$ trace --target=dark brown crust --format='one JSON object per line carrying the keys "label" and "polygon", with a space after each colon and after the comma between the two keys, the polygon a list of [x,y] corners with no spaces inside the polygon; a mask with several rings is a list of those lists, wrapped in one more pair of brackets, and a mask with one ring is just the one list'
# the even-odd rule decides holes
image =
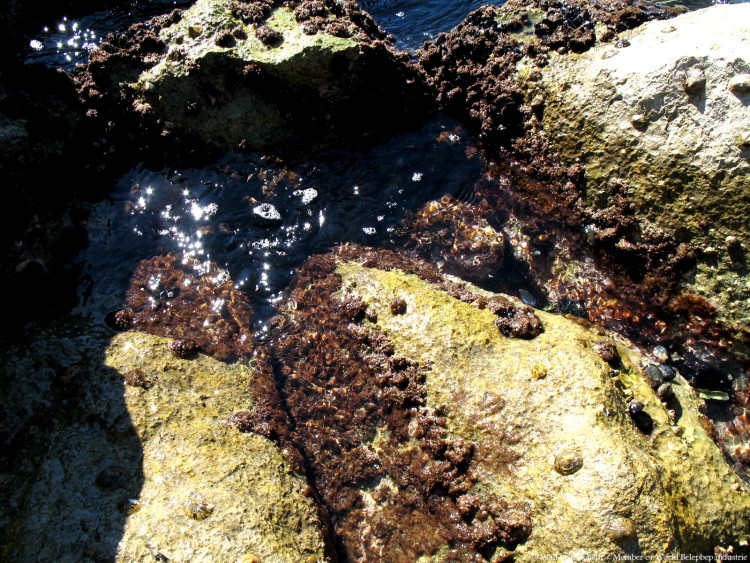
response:
{"label": "dark brown crust", "polygon": [[[290,288],[284,312],[273,320],[269,347],[284,403],[292,424],[294,441],[305,456],[309,476],[333,523],[341,560],[377,559],[387,552],[390,561],[411,561],[447,546],[456,561],[482,561],[501,547],[511,549],[527,537],[531,529],[530,513],[525,506],[511,506],[497,497],[472,495],[471,489],[477,478],[473,469],[480,457],[487,463],[492,450],[495,463],[508,463],[518,458],[499,431],[489,446],[449,436],[441,409],[426,408],[424,381],[429,369],[393,355],[393,347],[381,333],[357,322],[363,320],[362,303],[336,297],[342,280],[335,270],[337,261],[357,261],[364,266],[407,271],[460,294],[460,286],[443,280],[433,267],[391,252],[346,245],[327,255],[313,257],[302,267]],[[366,495],[370,495],[379,508],[374,511],[367,508]]]}

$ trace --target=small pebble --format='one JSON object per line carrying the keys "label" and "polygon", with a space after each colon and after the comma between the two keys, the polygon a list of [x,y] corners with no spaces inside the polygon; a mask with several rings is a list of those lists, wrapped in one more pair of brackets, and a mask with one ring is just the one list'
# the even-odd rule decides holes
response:
{"label": "small pebble", "polygon": [[659,345],[653,348],[652,354],[658,361],[663,362],[667,361],[669,357],[666,349],[663,345]]}
{"label": "small pebble", "polygon": [[676,373],[674,369],[667,365],[661,364],[659,368],[662,374],[663,379],[666,381],[671,381],[676,377]]}
{"label": "small pebble", "polygon": [[635,527],[631,519],[623,517],[616,517],[608,521],[605,527],[605,531],[612,542],[619,544],[634,539],[636,535]]}
{"label": "small pebble", "polygon": [[642,411],[644,407],[643,403],[640,402],[635,400],[631,400],[628,406],[629,412],[632,416]]}
{"label": "small pebble", "polygon": [[745,96],[750,95],[750,74],[738,74],[731,78],[728,84],[728,88],[734,95],[739,96]]}
{"label": "small pebble", "polygon": [[644,114],[634,114],[630,119],[631,124],[634,128],[639,130],[645,128],[648,124],[648,117]]}
{"label": "small pebble", "polygon": [[542,364],[537,363],[532,367],[531,372],[532,376],[535,380],[539,380],[545,378],[548,373],[547,368]]}
{"label": "small pebble", "polygon": [[726,237],[725,242],[727,248],[731,250],[740,248],[741,247],[741,243],[738,237],[731,235]]}
{"label": "small pebble", "polygon": [[664,378],[663,372],[658,365],[654,364],[650,364],[644,367],[644,372],[653,382],[658,383],[662,382]]}
{"label": "small pebble", "polygon": [[666,402],[672,397],[674,393],[672,387],[669,383],[663,383],[658,387],[657,391],[657,395],[659,399]]}
{"label": "small pebble", "polygon": [[683,88],[686,93],[690,95],[698,94],[704,91],[706,83],[705,76],[701,69],[690,69],[687,73],[683,84]]}

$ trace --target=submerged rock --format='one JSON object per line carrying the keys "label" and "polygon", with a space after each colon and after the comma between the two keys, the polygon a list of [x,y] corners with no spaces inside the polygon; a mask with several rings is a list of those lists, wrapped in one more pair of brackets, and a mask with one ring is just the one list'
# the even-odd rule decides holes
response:
{"label": "submerged rock", "polygon": [[[293,147],[322,141],[333,133],[358,135],[386,130],[391,125],[420,118],[428,107],[416,72],[409,66],[407,57],[394,53],[383,40],[386,34],[354,3],[315,3],[227,2],[220,0],[199,0],[186,11],[133,28],[122,37],[111,37],[92,57],[87,71],[80,78],[82,94],[95,112],[119,112],[123,101],[134,119],[148,123],[152,134],[181,144],[229,149],[260,150],[272,148],[289,150]],[[113,125],[127,128],[127,122]]]}
{"label": "submerged rock", "polygon": [[117,334],[108,345],[106,335],[86,330],[70,334],[40,335],[30,348],[4,359],[2,385],[3,442],[1,534],[0,553],[4,561],[52,560],[59,561],[109,560],[114,561],[265,560],[298,562],[324,559],[324,540],[318,514],[303,477],[295,473],[272,442],[254,433],[243,433],[227,420],[238,410],[254,410],[251,387],[255,374],[242,365],[229,366],[201,355],[189,361],[173,357],[166,339],[135,332]]}
{"label": "submerged rock", "polygon": [[696,269],[687,281],[687,286],[710,300],[720,318],[742,326],[750,316],[750,286],[746,279],[746,242],[750,234],[746,218],[750,212],[750,154],[742,140],[750,126],[747,92],[743,86],[749,68],[745,50],[750,35],[744,23],[750,16],[750,5],[719,5],[668,20],[651,22],[633,31],[622,34],[628,45],[601,44],[581,56],[556,57],[542,70],[526,65],[519,74],[529,79],[529,99],[541,95],[545,100],[542,123],[544,138],[566,163],[580,162],[586,167],[586,204],[595,209],[609,208],[617,197],[626,197],[643,233],[659,228],[702,249]]}
{"label": "submerged rock", "polygon": [[[616,345],[605,336],[566,317],[535,311],[544,329],[528,339],[506,336],[498,330],[491,302],[503,298],[441,277],[433,267],[391,253],[346,246],[328,256],[314,258],[302,270],[271,333],[285,401],[318,490],[332,518],[341,553],[353,560],[389,553],[395,561],[467,560],[480,553],[494,562],[512,553],[532,559],[544,554],[574,558],[631,554],[658,556],[692,553],[713,554],[714,547],[745,546],[750,538],[750,493],[702,426],[697,399],[683,378],[676,376],[667,409],[641,374],[641,357],[627,342],[617,341],[617,370],[601,357],[600,349]],[[633,399],[651,427],[640,424],[628,413]],[[361,315],[348,314],[355,303]],[[394,299],[407,304],[394,310]]]}

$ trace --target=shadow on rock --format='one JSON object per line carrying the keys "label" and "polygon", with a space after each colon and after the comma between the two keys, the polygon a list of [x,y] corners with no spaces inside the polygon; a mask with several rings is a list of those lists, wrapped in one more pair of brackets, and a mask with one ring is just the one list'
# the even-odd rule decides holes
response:
{"label": "shadow on rock", "polygon": [[0,495],[4,509],[0,515],[0,552],[4,561],[54,560],[63,561],[114,560],[128,514],[137,508],[137,501],[143,482],[141,445],[125,403],[122,374],[103,364],[107,335],[100,333],[85,334],[70,330],[38,335],[32,343],[5,350],[0,381],[2,392],[0,437],[5,454],[0,461]]}

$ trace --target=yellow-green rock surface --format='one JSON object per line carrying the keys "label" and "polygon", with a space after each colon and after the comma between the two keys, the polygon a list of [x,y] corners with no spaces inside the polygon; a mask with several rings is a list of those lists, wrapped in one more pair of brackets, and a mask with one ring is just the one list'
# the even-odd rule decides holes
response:
{"label": "yellow-green rock surface", "polygon": [[[517,554],[531,561],[542,555],[581,560],[592,557],[609,557],[626,553],[656,556],[681,553],[713,553],[714,546],[745,545],[750,537],[750,495],[698,421],[697,402],[687,384],[679,376],[674,386],[680,413],[672,424],[665,408],[639,373],[640,356],[624,343],[617,344],[623,364],[616,378],[594,349],[595,344],[609,339],[568,318],[537,311],[546,331],[530,341],[503,337],[496,328],[493,314],[451,297],[413,275],[367,268],[344,262],[337,268],[343,279],[341,298],[355,297],[365,302],[378,330],[382,330],[395,347],[395,353],[427,366],[427,407],[446,409],[450,432],[477,442],[511,448],[520,458],[510,465],[485,459],[478,469],[477,494],[492,493],[508,502],[528,502],[532,508],[533,529],[528,541],[517,548]],[[633,397],[642,402],[656,425],[650,436],[639,431],[628,414],[628,400]],[[392,314],[389,304],[397,297],[407,302],[406,314]]]}
{"label": "yellow-green rock surface", "polygon": [[[226,419],[237,410],[252,409],[252,372],[247,366],[223,364],[202,355],[188,361],[173,357],[167,345],[168,340],[132,331],[116,335],[109,344],[103,334],[40,337],[25,354],[18,351],[4,362],[2,385],[5,420],[27,443],[20,460],[4,477],[1,552],[3,561],[154,561],[159,554],[171,561],[314,561],[324,559],[323,537],[314,501],[303,494],[305,479],[292,471],[273,442],[255,434],[240,432]],[[126,373],[149,382],[143,387],[122,384]]]}

